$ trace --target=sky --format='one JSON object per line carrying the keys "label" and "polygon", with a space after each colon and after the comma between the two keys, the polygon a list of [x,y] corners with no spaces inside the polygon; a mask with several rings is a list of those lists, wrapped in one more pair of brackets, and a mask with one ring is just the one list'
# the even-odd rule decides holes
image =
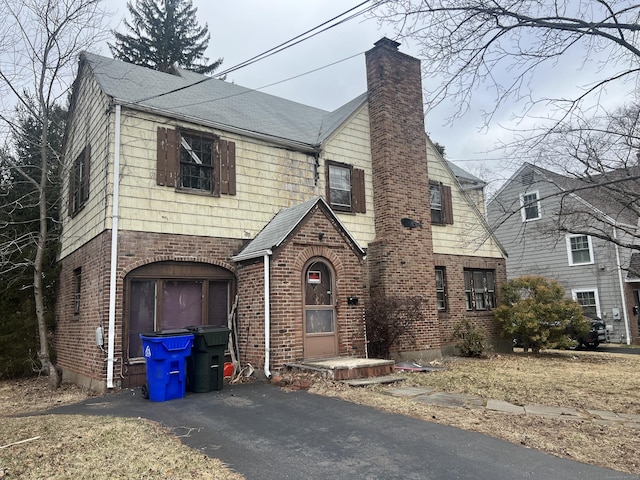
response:
{"label": "sky", "polygon": [[[384,36],[394,38],[393,28],[388,25],[381,26],[374,20],[359,16],[266,59],[228,74],[226,80],[250,88],[330,111],[334,110],[366,91],[366,78],[364,52],[372,48],[375,42]],[[221,70],[232,67],[297,36],[361,3],[357,0],[240,0],[217,2],[209,0],[192,0],[197,10],[197,20],[200,25],[207,24],[211,37],[207,54],[210,59],[224,58]],[[455,105],[445,104],[428,113],[425,119],[426,129],[432,140],[446,147],[446,158],[472,173],[480,174],[479,168],[486,167],[504,179],[513,172],[513,165],[508,167],[502,152],[494,150],[496,145],[511,138],[510,130],[516,126],[511,114],[518,110],[503,109],[489,130],[483,130],[481,111],[493,108],[489,92],[475,91],[471,111],[453,123],[446,122]],[[551,68],[546,77],[542,76],[537,87],[542,90],[575,92],[584,77],[579,73],[584,66],[578,63],[573,64],[570,58]],[[127,17],[126,0],[108,0],[107,9],[114,13],[111,19],[112,28],[125,33],[122,18]],[[406,42],[399,47],[402,52],[419,57],[417,46]],[[104,43],[97,48],[97,53],[112,56]],[[434,78],[423,78],[423,82],[437,81],[437,72],[431,72]]]}

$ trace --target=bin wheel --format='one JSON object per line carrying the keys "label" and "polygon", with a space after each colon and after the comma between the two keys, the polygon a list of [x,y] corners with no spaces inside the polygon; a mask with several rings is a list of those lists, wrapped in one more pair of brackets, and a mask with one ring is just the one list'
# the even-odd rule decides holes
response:
{"label": "bin wheel", "polygon": [[141,390],[142,397],[145,399],[149,399],[149,393],[147,384],[143,384],[145,385],[142,385]]}

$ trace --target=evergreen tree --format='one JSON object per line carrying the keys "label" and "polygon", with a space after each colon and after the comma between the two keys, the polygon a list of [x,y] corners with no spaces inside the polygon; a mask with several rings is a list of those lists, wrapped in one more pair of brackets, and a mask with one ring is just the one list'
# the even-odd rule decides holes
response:
{"label": "evergreen tree", "polygon": [[222,58],[210,64],[204,54],[210,39],[207,23],[203,28],[199,26],[196,19],[197,10],[192,4],[192,0],[136,0],[135,7],[130,0],[127,5],[132,20],[123,22],[131,34],[113,32],[116,39],[115,45],[108,44],[114,58],[160,71],[170,73],[174,65],[203,74],[213,73],[221,64]]}

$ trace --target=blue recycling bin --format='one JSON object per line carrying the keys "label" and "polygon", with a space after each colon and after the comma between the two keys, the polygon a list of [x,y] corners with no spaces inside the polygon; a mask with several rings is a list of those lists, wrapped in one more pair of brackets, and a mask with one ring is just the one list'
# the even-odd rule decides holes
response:
{"label": "blue recycling bin", "polygon": [[190,356],[194,335],[185,330],[174,330],[155,333],[140,334],[143,348],[143,354],[146,360],[146,376],[149,400],[157,402],[161,402],[184,397],[186,388],[186,359]]}

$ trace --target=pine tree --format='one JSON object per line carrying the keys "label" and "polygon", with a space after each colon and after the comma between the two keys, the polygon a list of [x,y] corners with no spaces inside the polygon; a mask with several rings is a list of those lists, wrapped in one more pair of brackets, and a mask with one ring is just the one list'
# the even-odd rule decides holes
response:
{"label": "pine tree", "polygon": [[196,19],[197,8],[193,7],[191,0],[136,0],[135,7],[130,1],[126,4],[132,18],[130,22],[125,19],[124,24],[131,34],[113,32],[116,39],[115,45],[108,44],[114,58],[171,74],[174,65],[203,74],[213,73],[221,64],[222,58],[210,64],[204,54],[210,39],[207,23],[203,28],[199,26]]}

